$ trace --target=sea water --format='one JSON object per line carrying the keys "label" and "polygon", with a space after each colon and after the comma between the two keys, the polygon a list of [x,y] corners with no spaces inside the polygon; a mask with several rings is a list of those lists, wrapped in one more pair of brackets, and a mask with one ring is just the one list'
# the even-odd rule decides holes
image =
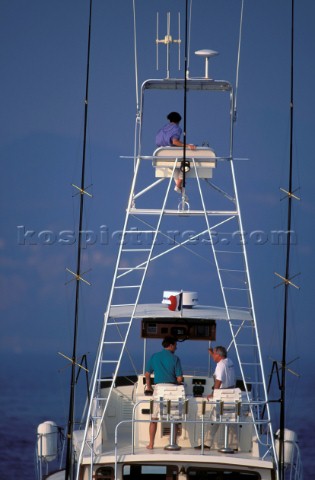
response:
{"label": "sea water", "polygon": [[[9,354],[0,356],[0,376],[1,386],[0,409],[1,428],[0,443],[0,480],[15,480],[19,478],[26,480],[36,480],[35,448],[37,426],[44,421],[52,420],[61,426],[66,425],[67,421],[69,397],[69,369],[66,362],[61,362],[57,353],[41,355],[21,354]],[[290,429],[295,430],[298,436],[304,469],[304,480],[310,480],[315,478],[313,464],[315,433],[314,398],[314,390],[312,378],[306,375],[298,385],[298,394],[293,405],[288,398],[289,411],[287,416]]]}

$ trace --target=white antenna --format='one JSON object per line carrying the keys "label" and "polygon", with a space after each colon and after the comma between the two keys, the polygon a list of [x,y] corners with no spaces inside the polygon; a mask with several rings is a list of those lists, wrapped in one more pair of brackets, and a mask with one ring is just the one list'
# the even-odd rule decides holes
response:
{"label": "white antenna", "polygon": [[212,50],[206,49],[202,49],[204,50],[199,50],[194,53],[197,55],[205,58],[205,77],[203,78],[209,79],[208,71],[209,61],[209,57],[215,56],[218,55],[218,52]]}
{"label": "white antenna", "polygon": [[178,63],[178,68],[180,71],[180,46],[181,42],[180,35],[180,13],[178,13],[178,39],[173,39],[171,35],[171,17],[170,12],[167,12],[167,17],[166,34],[163,39],[159,39],[159,13],[157,13],[157,22],[156,29],[157,27],[156,42],[156,66],[157,70],[159,69],[158,48],[160,43],[166,45],[167,78],[170,78],[170,43],[178,43],[178,54],[179,58]]}
{"label": "white antenna", "polygon": [[181,43],[180,36],[180,12],[178,12],[178,41],[177,39],[178,47],[178,70],[180,71],[181,66],[180,57],[180,47]]}

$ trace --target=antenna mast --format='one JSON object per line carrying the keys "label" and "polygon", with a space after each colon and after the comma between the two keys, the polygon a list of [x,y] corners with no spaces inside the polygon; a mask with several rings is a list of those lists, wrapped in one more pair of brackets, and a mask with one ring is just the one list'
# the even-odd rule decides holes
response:
{"label": "antenna mast", "polygon": [[89,16],[88,41],[86,76],[85,107],[84,112],[84,132],[82,158],[81,179],[80,189],[78,186],[80,194],[80,202],[78,236],[77,265],[76,272],[74,275],[76,282],[75,312],[74,319],[73,346],[73,351],[71,361],[72,366],[71,371],[70,397],[69,406],[68,424],[67,429],[67,446],[66,461],[65,480],[71,480],[73,477],[73,468],[74,464],[73,459],[73,432],[74,426],[75,404],[76,365],[78,328],[79,312],[80,286],[80,281],[82,280],[81,269],[81,247],[82,239],[81,235],[83,224],[84,196],[87,192],[85,190],[85,175],[86,153],[87,124],[88,114],[88,103],[89,81],[90,59],[91,26],[92,12],[92,4],[93,0],[90,0]]}
{"label": "antenna mast", "polygon": [[163,39],[159,39],[159,14],[157,11],[157,20],[156,27],[157,31],[156,36],[156,69],[159,70],[159,63],[158,48],[160,43],[166,45],[166,78],[170,78],[170,46],[173,42],[178,44],[178,70],[180,70],[180,47],[181,43],[180,34],[180,14],[178,11],[178,39],[173,39],[171,32],[171,16],[170,12],[167,12],[167,23],[166,34]]}
{"label": "antenna mast", "polygon": [[288,232],[286,254],[286,263],[284,283],[284,307],[283,330],[283,337],[281,369],[280,414],[279,452],[280,480],[285,480],[284,445],[285,441],[284,436],[285,428],[286,398],[285,394],[286,384],[286,376],[287,362],[286,358],[287,340],[287,324],[289,287],[293,284],[290,281],[290,264],[291,242],[292,201],[295,197],[292,193],[293,163],[293,122],[294,118],[293,113],[294,101],[293,96],[294,98],[294,0],[291,0],[291,79],[290,108],[290,148],[289,171],[289,181],[287,194],[288,198],[287,226]]}

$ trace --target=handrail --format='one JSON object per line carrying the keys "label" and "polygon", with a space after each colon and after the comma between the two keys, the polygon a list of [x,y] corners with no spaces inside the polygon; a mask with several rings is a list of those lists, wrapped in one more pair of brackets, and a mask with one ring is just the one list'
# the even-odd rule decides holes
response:
{"label": "handrail", "polygon": [[[207,414],[200,415],[201,419],[195,419],[189,420],[186,413],[176,416],[179,418],[173,419],[173,415],[168,413],[161,419],[154,419],[154,422],[158,423],[162,423],[166,422],[171,423],[198,424],[231,425],[254,425],[252,424],[261,425],[269,425],[271,420],[254,418],[252,416],[248,417],[248,420],[238,415],[232,419],[223,419],[221,414],[218,419],[207,418]],[[134,453],[134,424],[139,423],[150,423],[152,420],[152,415],[147,419],[136,419],[135,416],[137,409],[140,405],[149,404],[151,400],[144,399],[146,400],[140,400],[133,405],[132,418],[127,420],[123,420],[118,423],[115,428],[115,446],[118,445],[117,439],[118,439],[117,433],[119,425],[131,423],[132,428],[132,453]],[[260,406],[264,405],[267,402],[261,401],[242,401],[237,404],[233,401],[218,402],[218,401],[207,401],[207,406],[215,407],[223,403],[225,407],[237,407],[240,403],[241,407]],[[173,406],[179,405],[179,402],[175,400],[170,400]],[[196,403],[201,405],[204,400]],[[233,413],[232,409],[230,413]],[[267,447],[270,444],[266,444]]]}

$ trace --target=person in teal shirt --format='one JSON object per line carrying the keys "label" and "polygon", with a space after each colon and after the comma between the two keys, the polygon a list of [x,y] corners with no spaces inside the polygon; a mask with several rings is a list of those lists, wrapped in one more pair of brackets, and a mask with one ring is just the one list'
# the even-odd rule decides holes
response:
{"label": "person in teal shirt", "polygon": [[[180,359],[174,353],[177,348],[177,341],[174,337],[168,336],[162,341],[163,350],[152,355],[147,363],[145,376],[146,380],[146,392],[153,391],[151,384],[151,374],[154,373],[154,384],[181,384],[183,381],[183,374]],[[155,436],[157,428],[157,422],[150,422],[149,432],[150,440],[147,449],[153,449]]]}

